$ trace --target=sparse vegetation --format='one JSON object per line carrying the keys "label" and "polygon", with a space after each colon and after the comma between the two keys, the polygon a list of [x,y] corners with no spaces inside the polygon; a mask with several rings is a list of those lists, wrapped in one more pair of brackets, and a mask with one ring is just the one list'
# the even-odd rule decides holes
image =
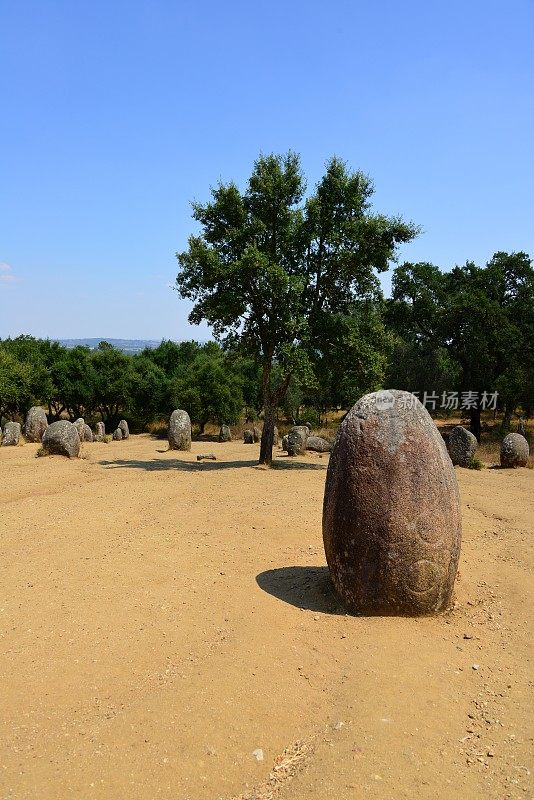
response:
{"label": "sparse vegetation", "polygon": [[485,465],[478,457],[474,456],[470,459],[468,466],[468,469],[473,470],[481,470],[485,468]]}

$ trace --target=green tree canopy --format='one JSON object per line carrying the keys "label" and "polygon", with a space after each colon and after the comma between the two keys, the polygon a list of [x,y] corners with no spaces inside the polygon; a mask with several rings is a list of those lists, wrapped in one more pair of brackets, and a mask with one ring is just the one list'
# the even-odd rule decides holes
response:
{"label": "green tree canopy", "polygon": [[188,412],[192,422],[198,424],[202,434],[206,423],[210,421],[220,424],[233,424],[237,422],[243,409],[242,379],[225,357],[215,343],[208,343],[199,352],[193,361],[176,375],[171,382],[170,392],[174,407],[182,408]]}
{"label": "green tree canopy", "polygon": [[[484,391],[502,390],[509,411],[520,403],[531,403],[534,356],[534,271],[528,254],[497,252],[483,269],[470,262],[449,272],[441,272],[438,267],[428,263],[404,264],[396,269],[393,280],[393,297],[389,307],[389,319],[402,337],[419,347],[444,348],[459,370],[459,381],[461,390],[477,392],[480,397]],[[480,439],[480,402],[470,410],[472,431]]]}
{"label": "green tree canopy", "polygon": [[[349,171],[345,163],[336,158],[331,159],[313,194],[305,200],[305,185],[298,156],[290,152],[284,156],[269,155],[258,157],[244,193],[233,183],[216,185],[209,203],[193,205],[193,215],[202,231],[190,237],[188,249],[177,255],[180,268],[177,278],[177,288],[181,296],[195,302],[189,318],[194,324],[205,320],[212,326],[216,337],[227,343],[238,343],[241,349],[256,356],[261,361],[264,422],[259,463],[271,464],[275,409],[282,401],[293,375],[312,383],[312,358],[328,319],[334,315],[349,314],[358,300],[380,296],[377,272],[386,271],[399,243],[411,240],[417,233],[417,227],[398,218],[371,213],[372,182],[362,173]],[[279,365],[280,380],[274,380],[274,363]]]}

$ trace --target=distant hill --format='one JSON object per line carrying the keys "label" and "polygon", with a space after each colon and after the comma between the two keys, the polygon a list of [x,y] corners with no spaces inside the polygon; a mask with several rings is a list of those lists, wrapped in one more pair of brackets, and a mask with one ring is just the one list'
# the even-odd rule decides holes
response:
{"label": "distant hill", "polygon": [[99,338],[67,339],[60,339],[59,341],[64,347],[71,348],[78,346],[85,346],[91,349],[97,349],[100,341],[106,341],[114,347],[128,354],[132,354],[141,352],[146,348],[157,348],[162,341],[150,340],[139,340],[117,339],[101,337]]}

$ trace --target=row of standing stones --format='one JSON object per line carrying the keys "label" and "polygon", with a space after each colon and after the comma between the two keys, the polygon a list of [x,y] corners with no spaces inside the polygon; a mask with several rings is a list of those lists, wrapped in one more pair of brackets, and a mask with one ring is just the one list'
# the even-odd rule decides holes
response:
{"label": "row of standing stones", "polygon": [[[82,442],[104,441],[106,437],[105,426],[103,422],[97,422],[94,434],[89,425],[81,417],[73,423],[66,420],[60,420],[49,425],[44,410],[40,407],[32,407],[25,418],[24,435],[26,441],[35,443],[40,442],[47,453],[62,455],[72,458],[78,458]],[[1,439],[2,446],[14,446],[19,444],[22,432],[20,423],[14,422],[6,422]],[[113,434],[113,440],[127,439],[130,435],[127,421],[122,419]]]}
{"label": "row of standing stones", "polygon": [[[298,455],[303,453],[307,450],[313,450],[320,453],[330,452],[332,444],[323,438],[311,435],[310,426],[305,426],[294,426],[282,440],[282,449],[287,451],[291,455]],[[187,451],[191,449],[192,428],[189,416],[186,411],[178,409],[171,414],[168,429],[168,435],[169,449]],[[261,438],[261,430],[255,426],[251,429],[244,430],[243,438],[244,444],[251,444],[258,443]],[[229,426],[224,424],[220,428],[218,442],[227,442],[232,441],[232,434]],[[279,445],[279,433],[275,425],[273,440],[274,445]]]}
{"label": "row of standing stones", "polygon": [[[453,462],[470,454],[474,443],[462,430],[454,432],[448,451],[443,438],[423,405],[406,392],[392,390],[365,395],[348,413],[339,428],[328,465],[324,494],[322,530],[326,558],[335,589],[350,613],[417,616],[443,611],[450,606],[460,553],[461,523],[459,492]],[[78,419],[78,425],[63,420],[45,428],[42,441],[49,451],[68,454],[80,446],[80,432],[85,436],[85,423]],[[176,410],[171,416],[169,427],[169,449],[186,450],[191,449],[191,423],[186,411]],[[528,444],[520,434],[510,434],[503,444],[507,465],[518,466],[528,459]],[[285,444],[288,454],[303,452],[311,438],[308,426],[296,426],[289,431]],[[222,427],[220,437],[232,435]]]}
{"label": "row of standing stones", "polygon": [[[448,437],[448,450],[453,466],[469,467],[475,456],[478,445],[476,437],[465,427],[458,425],[453,428]],[[501,441],[500,458],[501,467],[507,468],[526,467],[529,456],[529,445],[527,440],[521,433],[510,433]]]}
{"label": "row of standing stones", "polygon": [[[310,425],[293,426],[282,439],[282,449],[292,456],[304,454],[307,450],[323,453],[331,452],[332,445],[329,441],[311,434]],[[459,425],[454,427],[448,437],[447,448],[453,465],[468,467],[475,456],[478,444],[475,436],[463,426]],[[529,456],[529,445],[525,437],[518,433],[510,433],[501,442],[500,461],[501,467],[510,468],[526,466]],[[170,417],[168,437],[170,449],[183,450],[191,450],[191,423],[187,411],[175,410]],[[24,431],[26,442],[41,442],[49,426],[45,412],[41,407],[32,407],[27,414]],[[81,417],[73,423],[77,431],[80,442],[103,441],[106,435],[104,422],[96,423],[95,432],[84,421]],[[66,421],[51,424],[52,431],[47,435],[47,442],[54,449],[50,452],[60,452],[65,448],[61,443],[73,438]],[[2,446],[14,446],[19,444],[22,432],[20,423],[11,421],[6,423],[0,437]],[[245,430],[243,436],[245,445],[260,442],[261,430],[255,426],[251,429]],[[113,435],[115,441],[129,438],[129,429],[126,420],[121,420]],[[220,442],[232,441],[232,434],[229,426],[222,424],[218,438]],[[275,426],[273,444],[278,446],[279,440],[278,430]],[[69,452],[77,451],[75,446],[69,446]]]}

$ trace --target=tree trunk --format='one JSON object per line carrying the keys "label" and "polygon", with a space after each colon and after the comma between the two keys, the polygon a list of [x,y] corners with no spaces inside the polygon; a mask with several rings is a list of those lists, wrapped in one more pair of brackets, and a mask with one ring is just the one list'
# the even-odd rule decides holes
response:
{"label": "tree trunk", "polygon": [[276,409],[286,395],[290,380],[291,374],[286,375],[279,387],[273,392],[271,388],[271,376],[273,353],[272,347],[264,362],[262,376],[262,393],[264,404],[264,423],[261,440],[259,464],[263,464],[270,467],[272,463],[272,452],[274,436],[275,419]]}
{"label": "tree trunk", "polygon": [[512,408],[508,403],[505,406],[505,411],[502,426],[503,431],[508,432],[510,428],[513,412],[516,409]]}
{"label": "tree trunk", "polygon": [[260,454],[259,463],[270,467],[272,463],[272,453],[274,437],[275,417],[276,408],[270,396],[266,396],[264,406],[264,422],[260,447]]}
{"label": "tree trunk", "polygon": [[481,414],[480,403],[478,402],[476,406],[470,409],[470,430],[475,436],[478,442],[480,443],[481,433],[481,422],[480,418]]}

